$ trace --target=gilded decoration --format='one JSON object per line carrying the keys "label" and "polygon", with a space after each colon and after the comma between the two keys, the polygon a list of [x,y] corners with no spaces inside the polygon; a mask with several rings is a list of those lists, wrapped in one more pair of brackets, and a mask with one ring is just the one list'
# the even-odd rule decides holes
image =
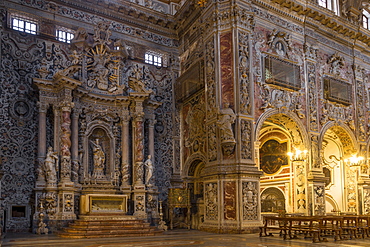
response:
{"label": "gilded decoration", "polygon": [[260,166],[263,171],[267,174],[273,174],[280,170],[281,166],[288,165],[287,146],[287,142],[279,143],[278,141],[274,140],[269,140],[264,143],[263,144],[259,151],[260,155]]}
{"label": "gilded decoration", "polygon": [[294,166],[295,172],[294,170],[295,178],[294,176],[295,182],[295,191],[296,199],[295,203],[297,211],[298,212],[302,212],[302,213],[306,212],[307,206],[307,200],[306,195],[307,191],[306,186],[306,174],[304,161],[296,161],[294,162]]}
{"label": "gilded decoration", "polygon": [[215,55],[214,40],[212,39],[206,43],[206,52],[205,56],[206,64],[206,75],[207,93],[206,97],[207,107],[207,118],[208,120],[213,118],[216,117],[216,89],[215,68]]}
{"label": "gilded decoration", "polygon": [[[85,29],[79,28],[72,42],[72,52],[71,56],[72,60],[72,66],[56,73],[56,77],[61,76],[67,76],[83,82],[83,87],[89,90],[97,90],[101,93],[122,93],[126,86],[120,81],[122,71],[123,63],[128,56],[125,44],[122,41],[114,43],[110,38],[111,34],[110,28],[110,23],[100,22],[95,27],[95,33],[93,40],[90,39]],[[119,44],[119,46],[114,45]]]}
{"label": "gilded decoration", "polygon": [[358,180],[357,171],[357,167],[350,167],[348,164],[346,167],[346,176],[347,200],[347,211],[350,212],[356,212],[357,208],[357,178]]}
{"label": "gilded decoration", "polygon": [[217,183],[212,183],[206,183],[205,186],[205,211],[205,219],[208,220],[218,220],[218,194]]}
{"label": "gilded decoration", "polygon": [[370,212],[370,189],[368,188],[367,188],[363,190],[363,203],[364,211],[363,213],[365,214],[369,214]]}
{"label": "gilded decoration", "polygon": [[184,136],[184,144],[185,148],[184,153],[184,161],[188,157],[193,153],[200,152],[204,153],[205,151],[206,144],[204,141],[206,133],[205,125],[206,117],[204,106],[205,102],[204,101],[204,94],[195,97],[191,99],[191,100],[188,104],[184,105],[182,112],[183,112],[183,120],[184,128],[183,132]]}

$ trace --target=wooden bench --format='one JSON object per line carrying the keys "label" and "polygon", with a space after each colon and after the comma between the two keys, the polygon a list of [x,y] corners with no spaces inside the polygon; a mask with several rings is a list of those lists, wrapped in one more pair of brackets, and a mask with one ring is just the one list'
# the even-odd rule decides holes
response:
{"label": "wooden bench", "polygon": [[321,236],[333,236],[335,241],[338,240],[342,240],[343,238],[342,234],[343,228],[343,217],[339,216],[326,216],[321,219],[323,219],[321,229]]}
{"label": "wooden bench", "polygon": [[302,217],[286,217],[286,220],[288,224],[288,235],[290,239],[297,238],[299,234],[303,234],[304,238],[312,238],[312,242],[317,243],[315,242],[319,242],[328,241],[324,238],[322,238],[321,233],[322,224],[323,220],[322,217],[321,217],[300,216]]}
{"label": "wooden bench", "polygon": [[283,236],[284,239],[286,239],[287,233],[287,222],[285,219],[285,217],[271,216],[265,216],[264,219],[264,225],[260,227],[260,237],[270,236],[274,236],[273,235],[270,231],[270,233],[267,233],[267,230],[273,230],[280,231],[280,236]]}

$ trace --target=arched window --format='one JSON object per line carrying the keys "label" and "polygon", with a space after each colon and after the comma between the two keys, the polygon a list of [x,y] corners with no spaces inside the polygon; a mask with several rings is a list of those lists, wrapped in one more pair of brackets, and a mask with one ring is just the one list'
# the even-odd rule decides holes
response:
{"label": "arched window", "polygon": [[337,15],[339,15],[338,4],[337,0],[318,0],[318,4],[323,7],[328,9],[332,11]]}
{"label": "arched window", "polygon": [[370,17],[370,13],[366,10],[364,9],[362,13],[362,19],[363,27],[367,29],[370,29],[369,22]]}

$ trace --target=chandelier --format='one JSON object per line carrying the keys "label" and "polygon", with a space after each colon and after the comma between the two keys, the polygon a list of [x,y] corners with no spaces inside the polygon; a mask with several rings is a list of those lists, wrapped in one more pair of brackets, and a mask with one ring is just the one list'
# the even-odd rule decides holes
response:
{"label": "chandelier", "polygon": [[349,158],[343,160],[345,164],[349,165],[350,166],[360,166],[364,160],[364,157],[360,156],[358,156],[354,154],[355,155],[353,155]]}
{"label": "chandelier", "polygon": [[291,161],[305,161],[307,158],[308,154],[308,150],[301,150],[297,148],[295,148],[294,152],[288,152],[287,154],[290,158]]}

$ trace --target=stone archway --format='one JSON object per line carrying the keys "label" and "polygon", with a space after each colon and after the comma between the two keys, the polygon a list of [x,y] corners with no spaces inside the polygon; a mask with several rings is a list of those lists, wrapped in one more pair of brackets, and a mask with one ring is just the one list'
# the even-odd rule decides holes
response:
{"label": "stone archway", "polygon": [[[284,192],[286,202],[283,209],[290,213],[310,214],[310,210],[309,206],[308,183],[307,177],[308,171],[308,165],[310,160],[308,155],[304,160],[298,160],[292,161],[287,157],[287,152],[295,149],[308,150],[310,155],[311,145],[305,128],[300,119],[295,115],[288,112],[282,113],[277,110],[272,109],[262,114],[257,123],[256,132],[257,142],[255,146],[260,148],[256,152],[257,163],[264,174],[261,178],[260,185],[262,190],[268,188],[275,187],[279,190]],[[274,164],[264,164],[270,161]]]}
{"label": "stone archway", "polygon": [[277,188],[271,187],[266,189],[261,193],[261,212],[285,212],[285,197],[282,191]]}
{"label": "stone archway", "polygon": [[358,178],[359,167],[353,167],[347,162],[344,161],[354,155],[358,155],[359,151],[359,147],[357,143],[354,135],[350,129],[346,125],[342,125],[337,123],[330,123],[323,127],[320,137],[320,146],[323,171],[325,171],[325,177],[330,181],[325,184],[326,203],[327,207],[325,212],[329,213],[333,211],[348,212],[359,212],[359,199],[357,182]]}
{"label": "stone archway", "polygon": [[189,158],[184,166],[183,173],[184,177],[186,177],[187,185],[187,189],[188,187],[190,191],[191,211],[191,229],[200,229],[201,225],[204,220],[204,185],[202,175],[205,165],[205,157],[198,153],[193,155]]}

